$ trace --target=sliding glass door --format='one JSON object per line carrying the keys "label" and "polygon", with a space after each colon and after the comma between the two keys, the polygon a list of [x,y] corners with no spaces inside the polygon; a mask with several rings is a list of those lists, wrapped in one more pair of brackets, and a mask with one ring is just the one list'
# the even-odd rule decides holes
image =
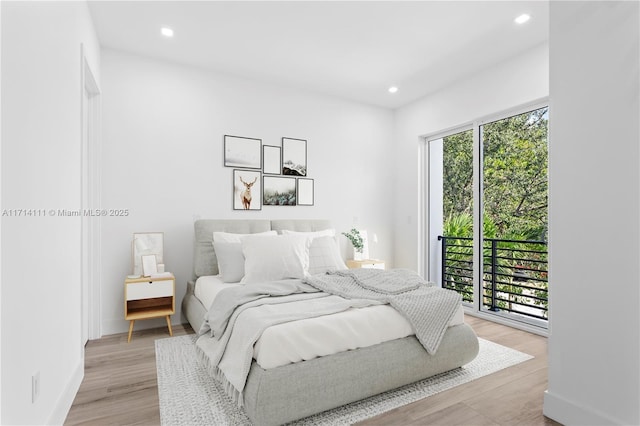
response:
{"label": "sliding glass door", "polygon": [[483,254],[482,277],[482,308],[503,315],[529,322],[547,319],[547,260],[548,190],[548,109],[547,106],[483,124],[479,127],[482,150],[482,212],[483,227],[482,240]]}
{"label": "sliding glass door", "polygon": [[433,252],[437,254],[438,246],[442,246],[442,254],[439,259],[440,269],[439,277],[443,287],[457,291],[461,294],[465,303],[472,304],[474,300],[474,289],[473,210],[474,203],[473,178],[473,130],[467,129],[433,140],[429,142],[432,167],[430,171],[431,196],[436,198],[432,204],[432,230],[437,230],[439,239],[433,245]]}
{"label": "sliding glass door", "polygon": [[430,278],[445,287],[459,292],[467,306],[473,310],[546,328],[548,298],[547,263],[547,194],[548,188],[547,165],[548,107],[541,106],[509,115],[474,123],[466,128],[427,139],[429,190],[429,222],[428,245]]}

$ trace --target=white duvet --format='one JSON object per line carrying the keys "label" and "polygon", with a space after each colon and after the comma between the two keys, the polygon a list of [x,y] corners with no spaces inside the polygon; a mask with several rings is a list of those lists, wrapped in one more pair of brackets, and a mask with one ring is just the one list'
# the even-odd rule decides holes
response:
{"label": "white duvet", "polygon": [[[273,368],[300,361],[373,345],[415,334],[405,318],[389,305],[378,305],[361,308],[354,308],[339,313],[280,324],[267,328],[254,346],[254,359],[264,369]],[[196,281],[195,295],[207,309],[221,290],[240,285],[224,283],[216,276],[202,276]],[[461,305],[449,325],[457,325],[464,322],[463,310]]]}

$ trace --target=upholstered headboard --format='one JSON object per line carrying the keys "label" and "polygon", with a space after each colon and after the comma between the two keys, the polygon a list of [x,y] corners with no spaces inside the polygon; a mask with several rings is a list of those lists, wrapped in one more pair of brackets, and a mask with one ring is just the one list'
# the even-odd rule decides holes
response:
{"label": "upholstered headboard", "polygon": [[196,278],[205,275],[218,275],[218,263],[213,244],[213,232],[224,232],[245,234],[263,232],[271,230],[276,230],[279,234],[283,230],[289,230],[303,232],[318,231],[331,228],[331,222],[327,220],[264,220],[238,219],[226,220],[205,219],[195,221],[194,225],[195,231],[194,274]]}

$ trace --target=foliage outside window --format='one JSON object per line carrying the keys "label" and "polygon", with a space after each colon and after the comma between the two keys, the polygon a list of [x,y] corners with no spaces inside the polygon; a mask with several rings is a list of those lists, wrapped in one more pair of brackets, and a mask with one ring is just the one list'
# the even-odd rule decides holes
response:
{"label": "foliage outside window", "polygon": [[[483,247],[483,298],[486,306],[491,288],[491,274],[497,274],[496,289],[499,296],[496,308],[519,310],[516,305],[539,306],[546,316],[547,308],[547,259],[546,244],[547,234],[548,152],[547,148],[548,108],[543,108],[485,124],[476,129],[481,135],[483,160],[482,173],[483,236],[485,243]],[[447,279],[451,281],[451,287],[462,294],[464,300],[472,301],[473,287],[472,271],[473,267],[473,172],[473,129],[443,138],[443,190],[444,236],[464,238],[448,241],[453,246],[447,257]],[[492,260],[491,239],[499,254]],[[539,240],[542,244],[527,242]]]}

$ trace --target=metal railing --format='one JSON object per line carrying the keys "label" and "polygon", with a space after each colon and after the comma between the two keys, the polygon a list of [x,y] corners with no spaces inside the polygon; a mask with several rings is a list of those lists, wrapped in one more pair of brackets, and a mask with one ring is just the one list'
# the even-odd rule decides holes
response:
{"label": "metal railing", "polygon": [[[548,280],[547,243],[543,241],[496,239],[484,239],[483,248],[482,293],[482,304],[485,309],[496,312],[504,312],[547,321],[548,309]],[[473,238],[439,236],[438,240],[442,242],[441,264],[442,276],[442,287],[459,292],[465,302],[472,303],[474,294],[473,275]]]}

